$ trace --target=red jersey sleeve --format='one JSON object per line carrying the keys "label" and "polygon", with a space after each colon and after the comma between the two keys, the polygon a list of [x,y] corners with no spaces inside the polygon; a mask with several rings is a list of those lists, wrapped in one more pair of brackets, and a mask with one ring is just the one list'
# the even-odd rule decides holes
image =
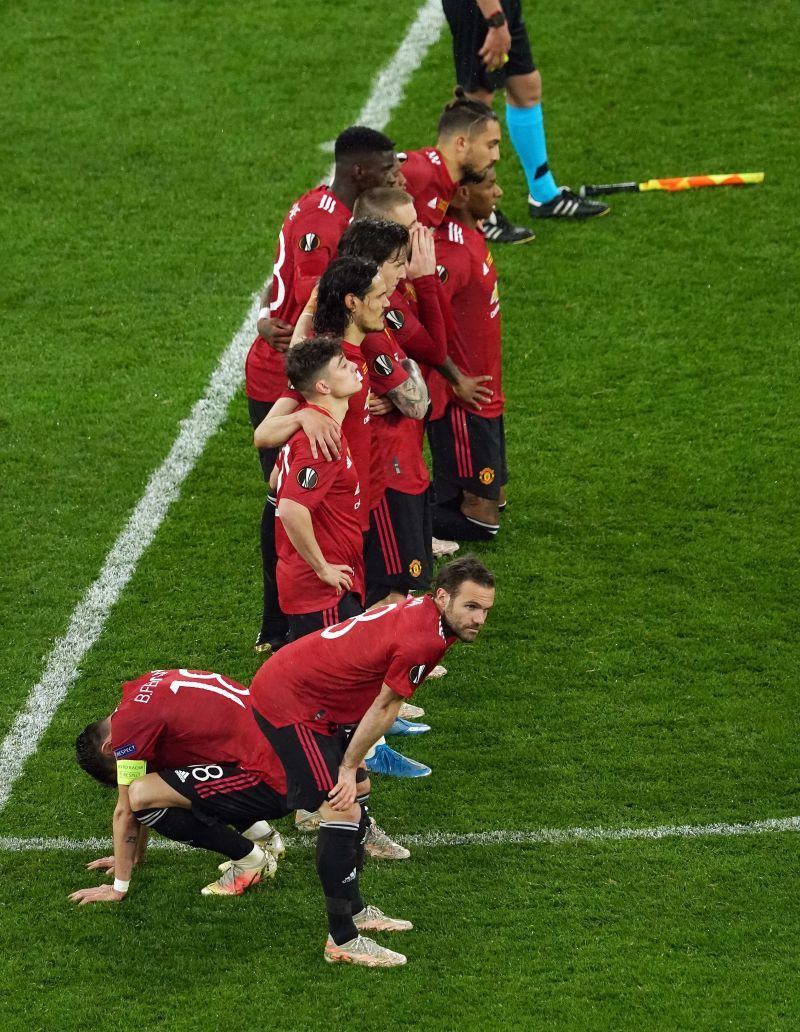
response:
{"label": "red jersey sleeve", "polygon": [[386,320],[395,339],[409,357],[420,363],[431,366],[437,366],[443,363],[447,354],[446,326],[438,294],[436,276],[424,276],[405,286],[405,291],[411,290],[417,307],[417,314],[401,290],[392,295],[392,308],[387,311]]}
{"label": "red jersey sleeve", "polygon": [[284,446],[288,451],[287,460],[280,462],[281,478],[277,488],[278,505],[283,500],[291,500],[313,512],[325,499],[330,489],[338,478],[341,464],[345,461],[345,454],[333,461],[328,461],[321,455],[314,459],[311,454],[310,443],[304,432],[300,431]]}
{"label": "red jersey sleeve", "polygon": [[370,388],[374,394],[380,397],[407,381],[409,377],[401,363],[406,357],[389,330],[385,329],[382,333],[372,333],[367,336],[361,346],[362,354],[369,370]]}
{"label": "red jersey sleeve", "polygon": [[116,759],[126,759],[151,761],[155,758],[157,743],[166,725],[153,706],[148,707],[149,702],[144,695],[139,695],[137,690],[152,676],[148,674],[123,686],[123,699],[111,718],[112,747]]}

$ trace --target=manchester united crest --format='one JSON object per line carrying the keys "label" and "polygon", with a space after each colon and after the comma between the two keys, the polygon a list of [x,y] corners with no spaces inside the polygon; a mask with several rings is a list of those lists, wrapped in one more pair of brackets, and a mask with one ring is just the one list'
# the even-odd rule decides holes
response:
{"label": "manchester united crest", "polygon": [[479,472],[478,477],[480,483],[487,486],[493,483],[495,478],[495,470],[489,467],[485,467]]}
{"label": "manchester united crest", "polygon": [[420,576],[422,571],[422,565],[421,561],[417,559],[413,559],[409,565],[409,572],[412,577],[416,578]]}

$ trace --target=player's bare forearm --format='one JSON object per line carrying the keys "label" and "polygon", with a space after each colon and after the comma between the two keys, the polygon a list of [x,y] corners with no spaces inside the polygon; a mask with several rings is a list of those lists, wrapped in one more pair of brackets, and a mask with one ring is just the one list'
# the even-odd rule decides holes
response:
{"label": "player's bare forearm", "polygon": [[411,359],[406,358],[401,363],[408,375],[408,380],[389,391],[387,395],[399,411],[408,417],[419,420],[423,419],[428,408],[429,400],[427,387],[417,364]]}
{"label": "player's bare forearm", "polygon": [[289,498],[279,501],[278,512],[283,527],[293,547],[301,557],[313,570],[320,580],[339,591],[348,591],[352,586],[352,567],[330,564],[320,550],[314,531],[311,513],[307,508]]}
{"label": "player's bare forearm", "polygon": [[448,355],[443,363],[435,368],[449,383],[454,385],[458,383],[462,375],[460,371],[449,355]]}
{"label": "player's bare forearm", "polygon": [[265,418],[254,431],[254,445],[258,448],[274,448],[281,447],[301,426],[297,402],[290,398],[279,398]]}
{"label": "player's bare forearm", "polygon": [[314,311],[310,311],[306,308],[301,314],[295,326],[291,339],[290,347],[294,347],[299,342],[313,335],[313,327]]}
{"label": "player's bare forearm", "polygon": [[350,741],[340,766],[352,770],[358,768],[368,751],[385,733],[397,717],[403,698],[387,686],[383,685],[381,691],[359,723]]}
{"label": "player's bare forearm", "polygon": [[310,512],[307,508],[292,500],[284,499],[279,502],[277,511],[283,527],[293,547],[305,562],[317,573],[325,564],[325,558],[320,549],[314,533],[312,520]]}
{"label": "player's bare forearm", "polygon": [[114,870],[115,878],[125,882],[130,880],[138,849],[141,825],[132,812],[129,804],[127,788],[120,785],[118,802],[115,808],[113,821],[114,861]]}

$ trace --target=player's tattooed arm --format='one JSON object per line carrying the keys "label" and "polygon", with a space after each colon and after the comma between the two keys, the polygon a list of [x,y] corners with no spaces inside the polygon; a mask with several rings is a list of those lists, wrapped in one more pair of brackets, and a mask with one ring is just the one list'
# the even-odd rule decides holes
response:
{"label": "player's tattooed arm", "polygon": [[401,364],[408,375],[408,379],[401,384],[387,392],[388,396],[399,411],[410,418],[422,420],[428,408],[429,398],[427,387],[417,364],[411,359],[405,358]]}

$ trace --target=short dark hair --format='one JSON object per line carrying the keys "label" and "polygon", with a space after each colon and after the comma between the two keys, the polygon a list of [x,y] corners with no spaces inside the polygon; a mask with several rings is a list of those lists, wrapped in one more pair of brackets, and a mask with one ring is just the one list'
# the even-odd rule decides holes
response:
{"label": "short dark hair", "polygon": [[366,258],[349,256],[335,258],[329,265],[319,280],[317,305],[313,321],[313,329],[316,334],[342,337],[350,320],[350,313],[343,302],[347,294],[353,294],[363,301],[370,288],[378,270],[376,263]]}
{"label": "short dark hair", "polygon": [[360,218],[351,222],[340,239],[338,249],[340,255],[371,259],[378,267],[402,250],[406,250],[410,239],[408,230],[399,223],[383,218]]}
{"label": "short dark hair", "polygon": [[105,786],[116,787],[116,767],[114,757],[104,754],[101,749],[102,744],[108,734],[108,718],[103,718],[87,726],[76,738],[75,746],[77,762],[89,775]]}
{"label": "short dark hair", "polygon": [[286,355],[285,366],[288,379],[297,390],[304,394],[312,390],[321,373],[332,359],[342,354],[341,339],[330,336],[318,336],[304,339],[290,348]]}
{"label": "short dark hair", "polygon": [[454,97],[445,107],[440,118],[438,126],[438,137],[448,137],[458,134],[464,134],[471,136],[482,131],[490,120],[497,121],[497,116],[491,108],[479,100],[470,99],[461,86],[456,86],[454,93]]}
{"label": "short dark hair", "polygon": [[434,594],[440,587],[452,595],[457,595],[460,587],[465,581],[471,581],[483,587],[494,588],[496,584],[495,575],[473,554],[467,554],[443,565],[438,571],[434,586]]}
{"label": "short dark hair", "polygon": [[357,220],[364,218],[386,218],[400,206],[413,202],[413,198],[406,191],[392,187],[384,186],[371,188],[360,194],[356,200],[353,209],[353,218]]}
{"label": "short dark hair", "polygon": [[371,128],[363,126],[351,126],[340,133],[335,142],[334,151],[336,164],[349,163],[359,157],[364,157],[383,153],[395,150],[395,144],[388,136]]}

